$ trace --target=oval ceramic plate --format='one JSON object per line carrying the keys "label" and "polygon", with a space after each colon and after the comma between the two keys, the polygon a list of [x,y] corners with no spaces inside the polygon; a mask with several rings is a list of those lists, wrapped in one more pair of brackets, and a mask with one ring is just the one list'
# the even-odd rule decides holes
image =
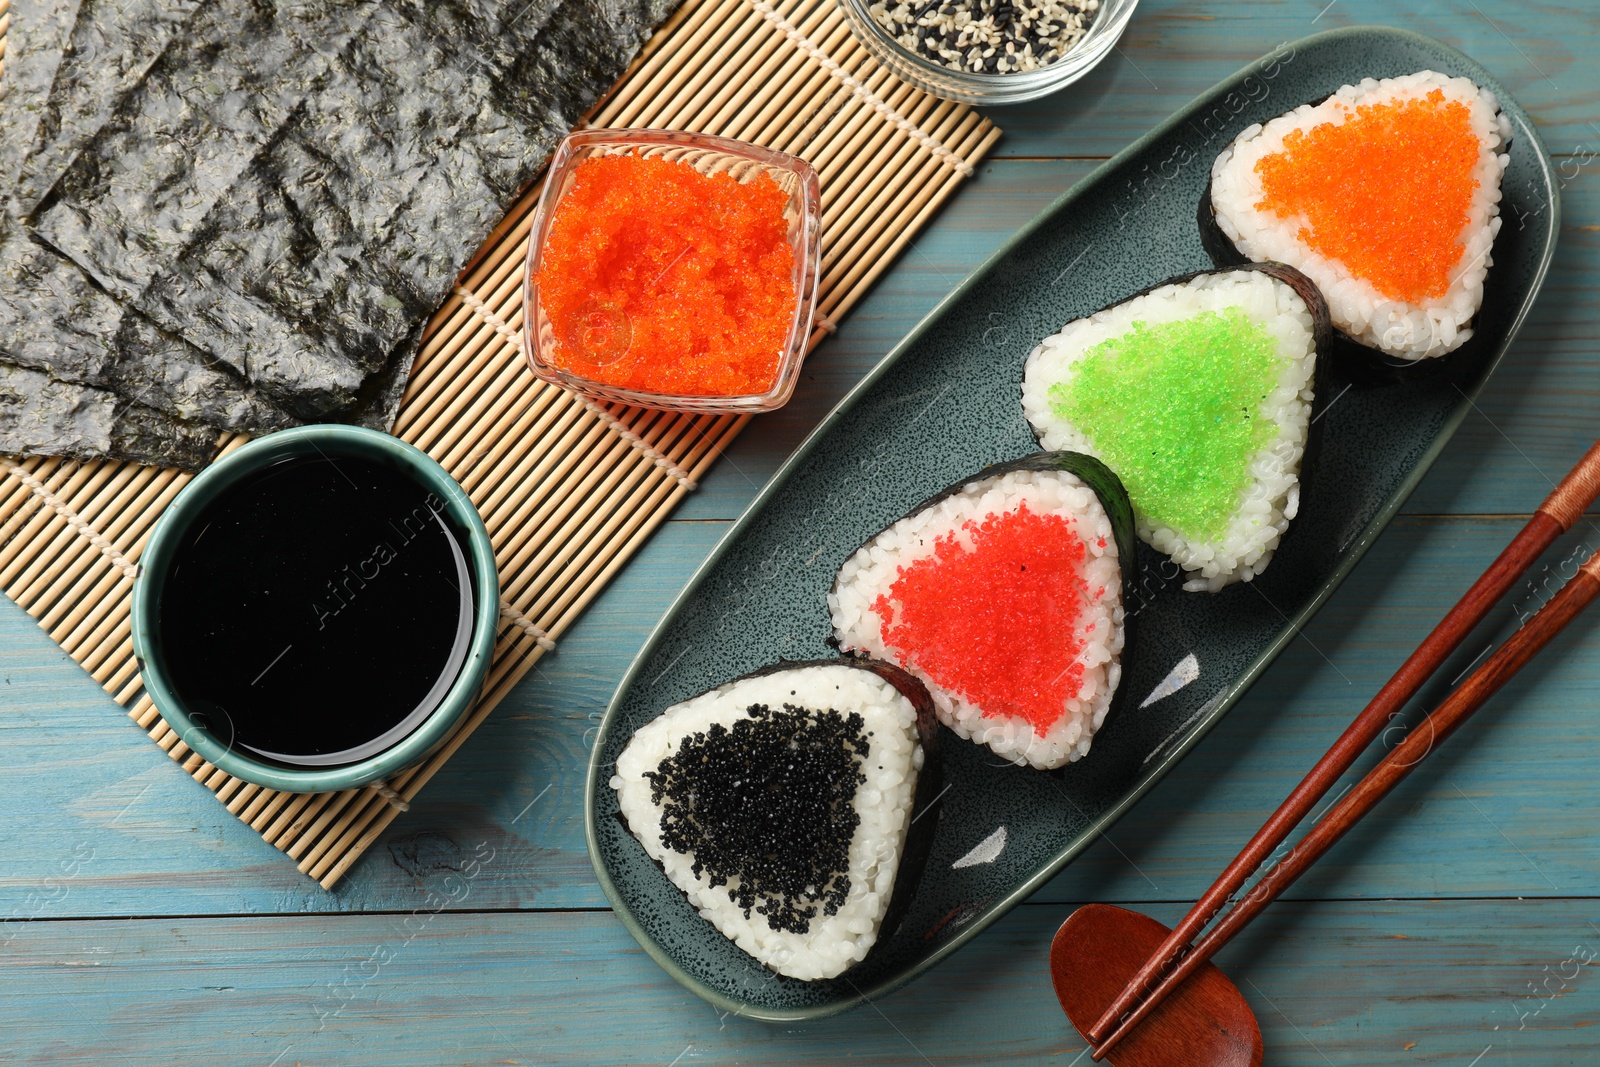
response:
{"label": "oval ceramic plate", "polygon": [[[1548,160],[1528,118],[1484,69],[1444,45],[1404,31],[1358,28],[1324,33],[1282,48],[1214,88],[1068,192],[961,285],[852,392],[795,454],[720,545],[653,634],[609,707],[591,758],[586,805],[588,843],[599,880],[624,924],[669,974],[720,1008],[776,1022],[819,1017],[886,993],[946,957],[1043,884],[1160,779],[1238,699],[1355,565],[1442,450],[1522,323],[1546,274],[1557,230],[1558,202]],[[826,599],[836,568],[860,543],[925,498],[981,468],[1037,449],[1018,401],[1022,363],[1033,345],[1065,323],[1172,275],[1208,267],[1195,214],[1214,157],[1240,130],[1368,76],[1393,76],[1425,68],[1466,76],[1496,93],[1514,128],[1494,261],[1476,334],[1462,349],[1408,375],[1361,375],[1348,359],[1335,358],[1327,383],[1321,456],[1299,515],[1266,573],[1214,595],[1182,592],[1172,565],[1140,545],[1137,641],[1126,663],[1124,705],[1096,737],[1089,756],[1053,774],[1016,767],[948,734],[943,756],[948,787],[927,871],[903,924],[862,963],[836,980],[806,983],[770,974],[701,919],[617,820],[610,768],[634,730],[667,706],[780,658],[807,659],[829,654]],[[1156,690],[1175,671],[1194,680],[1163,697]]]}

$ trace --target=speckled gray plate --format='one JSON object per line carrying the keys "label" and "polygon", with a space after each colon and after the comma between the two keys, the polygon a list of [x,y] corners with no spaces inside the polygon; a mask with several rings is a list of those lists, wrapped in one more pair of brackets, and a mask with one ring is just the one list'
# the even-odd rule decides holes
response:
{"label": "speckled gray plate", "polygon": [[[1203,736],[1287,644],[1362,556],[1444,447],[1521,324],[1547,271],[1557,231],[1558,199],[1547,157],[1528,119],[1494,78],[1463,55],[1425,37],[1392,29],[1354,28],[1321,34],[1282,48],[1214,88],[1069,191],[962,284],[853,391],[795,454],[727,536],[661,623],[618,690],[599,732],[587,781],[586,828],[595,870],[622,923],[674,978],[720,1008],[775,1022],[835,1013],[901,985],[951,953],[1039,887],[1135,802]],[[1367,76],[1392,76],[1427,68],[1468,77],[1496,92],[1515,129],[1492,270],[1475,337],[1454,354],[1401,379],[1358,373],[1349,360],[1333,360],[1321,454],[1299,516],[1264,576],[1214,595],[1182,592],[1171,567],[1141,544],[1138,634],[1122,682],[1129,698],[1095,738],[1090,756],[1053,774],[1007,765],[946,731],[943,758],[949,786],[927,871],[904,923],[861,964],[837,980],[805,983],[772,975],[701,919],[617,821],[610,768],[634,730],[671,704],[777,659],[825,656],[830,624],[824,599],[837,567],[858,544],[926,497],[983,467],[1036,449],[1018,402],[1021,365],[1032,346],[1066,322],[1166,277],[1208,266],[1194,219],[1211,161],[1238,131]],[[1199,663],[1197,680],[1141,708],[1151,691],[1189,655]],[[963,857],[1004,828],[1003,846],[991,860],[953,865]]]}

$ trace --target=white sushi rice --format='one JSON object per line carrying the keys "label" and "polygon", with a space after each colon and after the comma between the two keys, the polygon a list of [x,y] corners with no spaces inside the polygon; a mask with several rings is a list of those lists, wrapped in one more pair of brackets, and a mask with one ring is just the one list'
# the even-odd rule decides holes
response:
{"label": "white sushi rice", "polygon": [[[1022,471],[972,482],[947,498],[890,526],[843,563],[828,599],[835,634],[842,648],[896,663],[923,681],[932,695],[940,720],[962,737],[984,745],[1012,763],[1054,769],[1088,753],[1093,734],[1101,726],[1121,676],[1124,612],[1121,600],[1121,574],[1112,524],[1094,492],[1071,473]],[[964,524],[1016,511],[1024,501],[1035,515],[1058,515],[1070,520],[1088,549],[1084,575],[1090,587],[1105,591],[1083,614],[1082,687],[1064,703],[1063,715],[1041,736],[1025,718],[979,707],[960,694],[941,687],[921,665],[906,661],[883,641],[884,620],[871,608],[880,596],[888,595],[902,568],[934,554],[937,539],[952,535],[969,547],[972,542]]]}
{"label": "white sushi rice", "polygon": [[1079,451],[1104,458],[1092,438],[1050,408],[1049,389],[1074,378],[1077,366],[1095,346],[1128,333],[1139,321],[1153,326],[1236,307],[1276,336],[1282,369],[1276,388],[1262,401],[1259,415],[1276,426],[1276,434],[1249,459],[1249,479],[1230,524],[1221,538],[1201,539],[1153,521],[1133,499],[1138,536],[1189,572],[1185,590],[1214,592],[1235,581],[1249,581],[1265,569],[1299,507],[1299,469],[1308,434],[1315,360],[1312,312],[1291,286],[1258,271],[1243,270],[1203,275],[1186,283],[1169,285],[1073,322],[1041,342],[1027,358],[1022,392],[1024,413],[1046,449]]}
{"label": "white sushi rice", "polygon": [[[1400,77],[1344,86],[1323,103],[1302,106],[1265,124],[1248,126],[1216,160],[1212,170],[1212,202],[1218,226],[1244,255],[1254,261],[1278,261],[1293,265],[1312,278],[1328,299],[1333,325],[1357,340],[1400,359],[1415,360],[1438,356],[1456,349],[1473,335],[1469,324],[1482,304],[1484,280],[1492,263],[1491,248],[1500,227],[1501,179],[1510,158],[1504,151],[1512,131],[1493,94],[1469,81],[1426,70]],[[1341,126],[1361,105],[1422,98],[1437,89],[1449,100],[1464,103],[1481,146],[1475,174],[1477,185],[1460,238],[1463,248],[1461,263],[1445,293],[1417,305],[1383,296],[1370,282],[1354,277],[1344,265],[1306,246],[1298,236],[1308,224],[1303,217],[1284,218],[1256,207],[1265,197],[1256,166],[1260,159],[1283,151],[1289,132],[1329,123]]]}
{"label": "white sushi rice", "polygon": [[[891,898],[911,819],[917,779],[925,758],[916,731],[916,709],[893,685],[867,670],[845,665],[821,665],[795,668],[733,682],[671,707],[636,732],[620,756],[610,782],[631,832],[706,920],[746,952],[777,973],[806,981],[834,977],[864,958],[876,940]],[[716,723],[731,727],[755,703],[776,708],[786,704],[860,714],[869,733],[869,754],[859,767],[867,780],[857,788],[853,807],[861,819],[848,848],[849,893],[844,904],[830,917],[819,912],[804,935],[772,928],[762,914],[753,911],[748,918],[730,895],[740,884],[736,875],[723,886],[711,886],[708,873],[694,874],[694,855],[676,852],[663,845],[661,834],[662,807],[651,802],[652,783],[643,776],[678,751],[685,741]]]}

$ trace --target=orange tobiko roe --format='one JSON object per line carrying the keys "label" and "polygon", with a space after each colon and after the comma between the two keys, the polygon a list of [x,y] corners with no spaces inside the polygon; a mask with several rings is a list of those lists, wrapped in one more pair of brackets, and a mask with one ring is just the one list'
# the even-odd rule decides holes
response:
{"label": "orange tobiko roe", "polygon": [[540,305],[553,329],[556,344],[547,357],[555,366],[604,384],[646,392],[690,396],[745,396],[762,394],[775,385],[796,307],[795,262],[784,215],[789,197],[766,172],[743,184],[725,173],[704,175],[686,163],[635,153],[591,157],[577,164],[572,185],[557,203],[536,274]]}
{"label": "orange tobiko roe", "polygon": [[1467,106],[1434,90],[1423,98],[1361,105],[1342,124],[1326,123],[1287,134],[1284,151],[1264,157],[1255,164],[1266,197],[1255,206],[1284,218],[1304,218],[1299,240],[1341,264],[1389,298],[1415,303],[1445,295],[1464,250],[1462,237],[1478,182],[1474,176],[1481,149]]}
{"label": "orange tobiko roe", "polygon": [[961,531],[936,538],[933,554],[901,567],[887,595],[877,597],[871,609],[882,620],[881,637],[903,665],[917,667],[942,688],[959,694],[989,716],[1021,717],[1042,737],[1064,715],[1066,701],[1077,696],[1083,685],[1084,613],[1104,597],[1105,589],[1090,590],[1083,573],[1088,551],[1070,520],[1058,515],[1034,513],[1024,501],[1016,510],[965,522]]}

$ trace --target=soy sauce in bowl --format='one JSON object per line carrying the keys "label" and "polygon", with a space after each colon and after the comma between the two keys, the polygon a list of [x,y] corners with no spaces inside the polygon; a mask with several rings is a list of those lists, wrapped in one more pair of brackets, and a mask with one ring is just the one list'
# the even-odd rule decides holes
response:
{"label": "soy sauce in bowl", "polygon": [[293,792],[333,792],[374,783],[415,765],[446,744],[475,706],[493,657],[501,615],[494,546],[471,499],[440,465],[414,446],[377,431],[341,425],[315,425],[280,431],[231,450],[186,485],[169,506],[142,551],[132,597],[132,639],[146,693],[180,741],[215,768],[256,785]]}
{"label": "soy sauce in bowl", "polygon": [[179,545],[160,608],[166,664],[178,696],[219,742],[273,761],[310,767],[351,763],[383,750],[410,732],[438,706],[465,663],[474,625],[474,588],[460,534],[446,519],[443,500],[392,466],[358,457],[287,459],[254,473],[226,491],[202,512]]}

